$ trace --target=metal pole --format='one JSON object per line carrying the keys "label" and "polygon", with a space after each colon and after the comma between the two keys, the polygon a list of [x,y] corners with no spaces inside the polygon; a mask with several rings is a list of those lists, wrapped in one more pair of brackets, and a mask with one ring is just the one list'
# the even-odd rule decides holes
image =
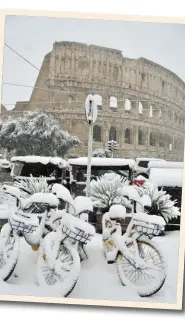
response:
{"label": "metal pole", "polygon": [[86,196],[89,197],[90,195],[90,189],[91,167],[92,151],[93,134],[93,122],[91,121],[89,121],[89,128],[88,145],[88,157],[87,172],[86,189]]}

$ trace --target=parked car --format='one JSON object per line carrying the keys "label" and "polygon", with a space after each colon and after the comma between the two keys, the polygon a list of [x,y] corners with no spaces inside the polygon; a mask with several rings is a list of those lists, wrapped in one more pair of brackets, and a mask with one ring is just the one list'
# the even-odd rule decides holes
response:
{"label": "parked car", "polygon": [[[131,180],[132,174],[132,170],[135,162],[131,159],[111,158],[105,158],[93,157],[91,161],[91,179],[96,179],[106,173],[115,173],[125,177]],[[84,195],[84,190],[86,183],[87,173],[87,169],[88,157],[80,157],[76,158],[68,159],[68,163],[70,167],[69,170],[69,182],[72,188],[76,195]]]}
{"label": "parked car", "polygon": [[50,183],[63,183],[65,180],[65,175],[67,164],[67,163],[64,159],[57,157],[51,157],[31,156],[21,156],[17,157],[13,157],[11,160],[12,164],[11,175],[13,179],[14,180],[29,179],[32,175],[34,178],[45,177],[49,184]]}
{"label": "parked car", "polygon": [[166,162],[166,160],[158,158],[139,158],[139,157],[135,159],[135,164],[133,169],[133,173],[134,177],[141,175],[146,178],[150,177],[149,176],[149,164],[151,161],[160,162]]}

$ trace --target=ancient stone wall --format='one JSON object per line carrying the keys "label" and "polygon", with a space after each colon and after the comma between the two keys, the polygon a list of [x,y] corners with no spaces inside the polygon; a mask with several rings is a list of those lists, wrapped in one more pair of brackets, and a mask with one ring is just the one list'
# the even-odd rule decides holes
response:
{"label": "ancient stone wall", "polygon": [[173,160],[183,160],[183,156],[185,129],[185,84],[178,76],[161,66],[144,58],[134,59],[125,58],[121,51],[93,45],[64,41],[54,43],[52,51],[45,57],[27,108],[33,110],[39,107],[46,111],[51,112],[60,122],[62,128],[77,136],[84,142],[84,146],[80,151],[81,155],[87,155],[87,126],[84,111],[84,103],[87,95],[91,93],[96,95],[98,107],[98,116],[94,133],[94,148],[104,147],[110,138],[116,138],[119,146],[117,156],[124,157],[145,156],[160,157]]}

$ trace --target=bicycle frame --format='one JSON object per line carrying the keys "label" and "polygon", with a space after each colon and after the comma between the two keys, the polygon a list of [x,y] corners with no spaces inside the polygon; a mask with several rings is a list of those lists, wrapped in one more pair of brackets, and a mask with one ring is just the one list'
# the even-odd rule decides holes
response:
{"label": "bicycle frame", "polygon": [[[116,262],[118,256],[120,252],[121,252],[125,259],[126,259],[133,265],[137,268],[141,267],[145,264],[143,259],[140,257],[138,249],[137,241],[140,237],[140,239],[149,241],[149,237],[148,237],[144,235],[140,232],[136,231],[135,230],[133,234],[134,220],[135,212],[130,213],[132,214],[127,214],[126,217],[131,217],[131,219],[127,227],[126,231],[123,236],[121,233],[120,227],[120,223],[116,223],[115,226],[111,232],[111,237],[113,241],[115,248],[111,253],[112,254],[108,253],[108,255],[112,257],[111,258],[108,262],[108,263],[112,263]],[[131,244],[132,242],[135,248],[135,252],[134,256],[130,253],[128,249],[128,245]],[[144,208],[143,206],[143,210],[144,212]],[[112,221],[111,219],[110,217],[110,221]]]}

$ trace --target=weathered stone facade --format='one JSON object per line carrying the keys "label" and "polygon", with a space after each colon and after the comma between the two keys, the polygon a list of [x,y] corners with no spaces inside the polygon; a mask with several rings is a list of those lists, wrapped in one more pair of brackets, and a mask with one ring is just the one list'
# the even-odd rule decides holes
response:
{"label": "weathered stone facade", "polygon": [[79,137],[84,143],[84,148],[78,152],[82,155],[87,155],[87,142],[88,136],[84,110],[84,102],[88,94],[96,94],[99,112],[94,133],[95,142],[92,148],[104,147],[109,139],[116,139],[119,145],[118,156],[128,158],[137,156],[156,157],[179,161],[183,161],[185,128],[185,83],[175,74],[161,66],[144,58],[130,59],[123,56],[121,51],[113,49],[73,42],[54,42],[52,52],[48,53],[45,57],[29,102],[18,102],[12,114],[19,115],[25,110],[32,110],[40,108],[54,115],[61,123],[62,128]]}

